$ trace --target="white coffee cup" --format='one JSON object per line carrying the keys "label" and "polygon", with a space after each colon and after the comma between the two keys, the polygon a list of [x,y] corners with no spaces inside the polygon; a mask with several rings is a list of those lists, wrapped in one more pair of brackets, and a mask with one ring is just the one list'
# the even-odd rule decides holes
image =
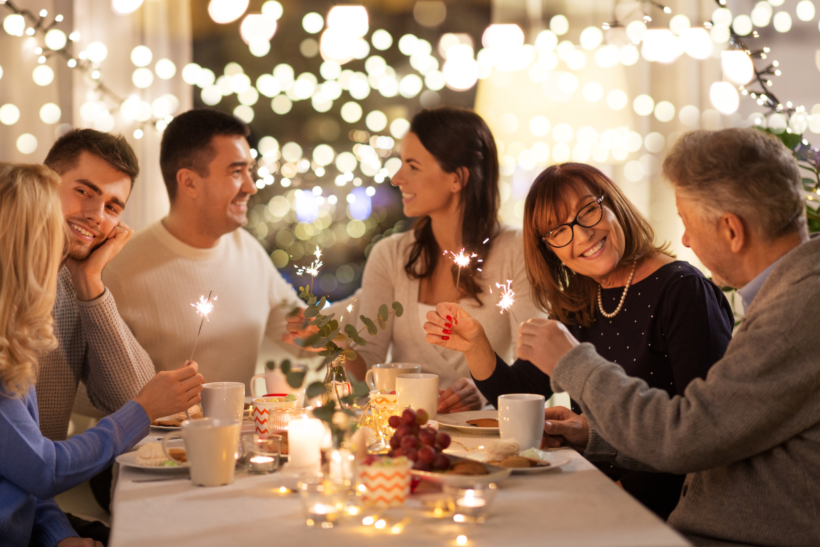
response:
{"label": "white coffee cup", "polygon": [[421,373],[421,365],[413,363],[386,363],[382,364],[375,364],[371,369],[367,371],[365,380],[370,390],[388,391],[388,392],[396,390],[396,377],[400,374],[406,374]]}
{"label": "white coffee cup", "polygon": [[515,439],[519,444],[520,450],[526,450],[530,448],[539,448],[543,433],[545,417],[545,399],[544,395],[528,394],[506,394],[498,397],[498,414],[500,439]]}
{"label": "white coffee cup", "polygon": [[399,374],[396,378],[397,403],[400,409],[404,408],[408,406],[415,410],[423,409],[427,412],[430,419],[435,419],[437,411],[439,390],[439,375],[422,373],[414,373],[412,374]]}
{"label": "white coffee cup", "polygon": [[[258,374],[252,377],[251,382],[251,393],[254,398],[270,394],[291,394],[296,395],[298,399],[302,389],[297,388],[293,388],[289,385],[285,376],[279,368],[272,370],[266,369],[264,374]],[[262,393],[258,393],[255,388],[257,384],[254,380],[263,378],[265,381],[265,391]],[[295,372],[307,372],[307,365],[292,365],[291,369]]]}
{"label": "white coffee cup", "polygon": [[192,483],[198,486],[219,486],[229,484],[233,481],[236,463],[236,455],[240,436],[241,422],[230,420],[220,420],[209,418],[198,420],[187,420],[181,424],[181,435],[169,435],[163,439],[163,449],[169,458],[167,444],[170,439],[181,437],[185,443],[186,455]]}
{"label": "white coffee cup", "polygon": [[203,390],[201,394],[201,405],[203,409],[203,414],[205,418],[210,418],[242,422],[244,412],[245,390],[245,384],[238,382],[212,382],[203,384]]}

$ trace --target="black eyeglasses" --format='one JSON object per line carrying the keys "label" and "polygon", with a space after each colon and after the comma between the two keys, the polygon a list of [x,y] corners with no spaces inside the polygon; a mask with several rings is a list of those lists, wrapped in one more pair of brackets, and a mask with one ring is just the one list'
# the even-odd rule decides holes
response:
{"label": "black eyeglasses", "polygon": [[558,225],[541,238],[543,242],[554,248],[564,247],[570,244],[574,236],[574,226],[579,225],[586,228],[591,228],[598,224],[602,218],[602,203],[604,195],[583,207],[578,213],[575,218],[571,223]]}

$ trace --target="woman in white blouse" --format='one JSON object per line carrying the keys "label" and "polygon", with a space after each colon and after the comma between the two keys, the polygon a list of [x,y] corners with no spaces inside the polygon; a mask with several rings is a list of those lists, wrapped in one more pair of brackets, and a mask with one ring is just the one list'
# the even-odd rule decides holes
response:
{"label": "woman in white blouse", "polygon": [[[463,355],[426,343],[423,328],[427,311],[433,310],[436,304],[454,299],[484,326],[493,348],[499,355],[512,362],[518,325],[509,313],[501,313],[496,305],[501,292],[494,285],[511,279],[516,298],[513,310],[518,321],[544,315],[532,304],[524,261],[522,233],[499,224],[498,154],[492,134],[483,119],[473,111],[445,107],[418,112],[401,143],[402,166],[392,179],[392,184],[401,188],[404,215],[417,218],[412,230],[386,238],[374,245],[365,266],[359,300],[359,313],[373,318],[381,304],[399,300],[405,311],[401,318],[391,318],[386,329],[367,339],[368,345],[356,348],[359,358],[346,366],[359,379],[372,364],[386,362],[390,350],[393,362],[411,362],[421,364],[423,372],[438,374],[441,393],[438,412],[455,412],[481,408],[486,402],[476,388]],[[457,253],[461,250],[478,255],[462,271],[456,299],[457,270],[448,251]]]}

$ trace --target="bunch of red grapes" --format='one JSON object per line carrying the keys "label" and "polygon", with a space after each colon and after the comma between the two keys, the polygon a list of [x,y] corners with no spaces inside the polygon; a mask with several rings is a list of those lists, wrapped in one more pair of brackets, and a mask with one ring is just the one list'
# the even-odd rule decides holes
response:
{"label": "bunch of red grapes", "polygon": [[451,441],[450,437],[447,433],[437,432],[431,427],[422,427],[428,422],[428,413],[421,408],[416,412],[410,409],[405,409],[401,416],[390,416],[388,423],[395,431],[390,440],[391,451],[388,456],[395,457],[403,456],[413,462],[413,469],[424,471],[438,470],[442,471],[450,468],[450,460],[441,452],[450,445]]}

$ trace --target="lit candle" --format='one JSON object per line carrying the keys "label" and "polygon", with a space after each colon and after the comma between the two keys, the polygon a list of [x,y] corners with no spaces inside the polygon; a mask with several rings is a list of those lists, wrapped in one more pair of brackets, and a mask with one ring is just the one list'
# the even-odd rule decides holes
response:
{"label": "lit candle", "polygon": [[475,497],[475,492],[472,490],[466,490],[464,497],[457,500],[456,503],[459,507],[472,508],[478,508],[486,506],[486,501],[482,499]]}
{"label": "lit candle", "polygon": [[252,473],[271,473],[275,471],[275,460],[273,457],[260,455],[256,455],[249,459],[249,464],[248,471]]}
{"label": "lit candle", "polygon": [[306,418],[293,420],[288,425],[289,461],[294,467],[311,467],[320,465],[321,457],[320,449],[325,431],[324,426],[320,420],[316,419],[310,419]]}

